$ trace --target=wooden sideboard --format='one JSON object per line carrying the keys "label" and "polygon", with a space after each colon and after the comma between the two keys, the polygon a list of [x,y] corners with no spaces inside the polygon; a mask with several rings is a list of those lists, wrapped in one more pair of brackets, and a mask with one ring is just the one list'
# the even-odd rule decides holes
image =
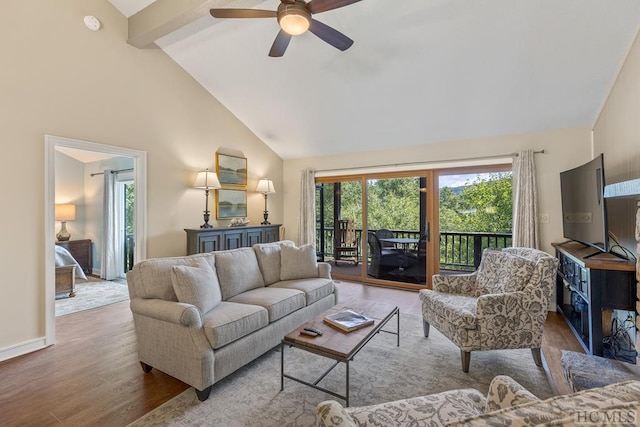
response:
{"label": "wooden sideboard", "polygon": [[[624,260],[607,253],[598,253],[596,249],[587,247],[575,241],[562,244],[553,244],[559,263],[557,275],[556,296],[557,309],[562,314],[586,353],[603,357],[603,338],[610,333],[611,317],[610,310],[620,310],[635,311],[636,301],[635,262]],[[602,311],[608,311],[606,316]]]}
{"label": "wooden sideboard", "polygon": [[57,241],[55,244],[63,247],[69,251],[81,267],[85,274],[92,274],[92,241],[89,239],[83,239],[79,240]]}
{"label": "wooden sideboard", "polygon": [[245,226],[237,227],[223,227],[203,229],[185,229],[187,236],[187,255],[244,247],[249,247],[258,243],[266,243],[278,241],[280,232],[280,224],[273,224],[271,225]]}

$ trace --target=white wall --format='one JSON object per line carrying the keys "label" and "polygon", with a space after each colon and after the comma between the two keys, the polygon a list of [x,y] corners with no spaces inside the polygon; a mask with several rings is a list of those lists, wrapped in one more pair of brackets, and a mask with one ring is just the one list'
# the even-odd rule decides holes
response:
{"label": "white wall", "polygon": [[[71,236],[71,239],[83,239],[85,232],[84,168],[84,164],[60,152],[55,152],[55,162],[57,166],[55,177],[55,200],[56,204],[72,204],[76,205],[76,220],[72,221],[67,221],[66,227]],[[60,222],[56,221],[55,227],[56,233],[60,230]]]}
{"label": "white wall", "polygon": [[[0,36],[4,39],[0,75],[0,134],[4,161],[0,173],[3,205],[16,208],[0,210],[0,222],[7,225],[6,240],[12,244],[0,247],[1,292],[12,297],[0,299],[0,360],[19,353],[21,348],[33,349],[42,343],[45,332],[44,256],[53,256],[53,248],[44,248],[44,188],[45,134],[147,151],[148,257],[180,255],[186,252],[185,229],[201,225],[204,196],[202,191],[190,188],[197,170],[215,166],[215,153],[219,150],[230,150],[248,157],[249,190],[254,188],[259,178],[266,175],[273,180],[277,190],[283,189],[282,161],[219,102],[159,49],[137,49],[127,44],[127,19],[106,0],[3,0],[0,18]],[[259,193],[248,194],[249,220],[255,225],[262,221],[263,199]],[[281,191],[269,197],[270,220],[274,223],[282,222]],[[96,15],[104,28],[96,33],[89,30],[83,24],[84,15]]]}
{"label": "white wall", "polygon": [[[596,153],[604,152],[606,181],[610,184],[627,180],[640,178],[640,41],[637,37],[633,45],[599,117],[595,124],[593,133],[594,143],[594,150]],[[623,245],[632,251],[636,252],[635,231],[636,200],[608,200],[609,222],[609,228],[620,240]]]}
{"label": "white wall", "polygon": [[284,162],[284,181],[291,184],[287,186],[284,196],[284,224],[286,228],[287,237],[297,241],[298,233],[298,205],[300,173],[305,167],[317,170],[336,169],[419,162],[443,162],[469,158],[501,155],[516,152],[522,149],[545,150],[545,154],[536,155],[536,163],[540,213],[548,213],[550,217],[550,224],[540,224],[542,249],[553,254],[552,242],[562,241],[562,223],[561,219],[559,173],[564,170],[577,166],[591,159],[591,133],[589,128],[575,128],[523,134],[421,145],[409,148],[372,151],[365,153],[290,160]]}

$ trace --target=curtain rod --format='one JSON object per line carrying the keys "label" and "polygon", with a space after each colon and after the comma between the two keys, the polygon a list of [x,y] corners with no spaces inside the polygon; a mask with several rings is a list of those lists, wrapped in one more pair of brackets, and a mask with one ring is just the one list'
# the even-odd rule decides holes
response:
{"label": "curtain rod", "polygon": [[[386,164],[367,166],[362,166],[328,169],[316,170],[315,173],[322,172],[342,171],[351,170],[362,169],[381,168],[388,167],[411,166],[431,164],[439,163],[456,162],[464,161],[483,160],[513,157],[518,157],[520,153],[507,153],[509,154],[463,158],[455,159],[439,160],[424,162],[426,161],[390,164]],[[534,151],[534,154],[544,154],[545,150],[543,149],[538,151]]]}
{"label": "curtain rod", "polygon": [[[129,169],[116,170],[112,170],[111,173],[113,174],[117,174],[123,172],[129,172],[134,170],[133,168],[129,168]],[[93,177],[97,175],[103,175],[104,173],[105,172],[100,172],[98,173],[93,173],[89,175],[92,177]]]}

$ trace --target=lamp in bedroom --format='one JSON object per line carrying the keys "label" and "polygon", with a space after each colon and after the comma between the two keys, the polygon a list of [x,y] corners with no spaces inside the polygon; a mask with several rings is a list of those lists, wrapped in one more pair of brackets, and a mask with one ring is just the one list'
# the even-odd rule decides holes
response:
{"label": "lamp in bedroom", "polygon": [[265,225],[269,225],[270,223],[268,219],[267,200],[268,194],[272,194],[276,192],[272,181],[266,178],[262,178],[258,183],[256,187],[256,192],[261,192],[264,196],[264,212],[263,214],[264,220],[261,224]]}
{"label": "lamp in bedroom", "polygon": [[76,206],[72,204],[55,204],[55,221],[61,221],[61,227],[60,231],[56,235],[58,241],[68,241],[70,238],[70,234],[66,228],[66,221],[75,220],[76,218]]}
{"label": "lamp in bedroom", "polygon": [[213,228],[208,222],[210,218],[210,212],[208,208],[209,192],[210,189],[217,189],[221,188],[221,186],[217,174],[206,169],[206,170],[198,172],[196,179],[193,185],[194,188],[205,189],[205,198],[204,224],[201,225],[200,228]]}

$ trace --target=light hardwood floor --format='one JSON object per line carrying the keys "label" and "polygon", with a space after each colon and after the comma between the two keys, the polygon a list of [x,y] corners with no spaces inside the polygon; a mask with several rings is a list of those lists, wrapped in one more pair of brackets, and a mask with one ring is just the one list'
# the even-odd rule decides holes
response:
{"label": "light hardwood floor", "polygon": [[[143,374],[136,355],[136,342],[131,313],[127,301],[56,318],[57,344],[46,349],[0,363],[0,426],[43,426],[54,425],[77,426],[124,426],[187,389],[187,385],[155,369],[149,374]],[[582,351],[560,315],[550,312],[545,328],[543,347],[545,366],[559,393],[567,393],[568,389],[560,368],[560,350],[565,349]],[[337,283],[340,299],[357,298],[379,301],[393,301],[402,312],[420,316],[421,306],[416,292],[375,287],[341,281]],[[534,363],[532,358],[522,363]],[[474,369],[472,354],[471,369]]]}

